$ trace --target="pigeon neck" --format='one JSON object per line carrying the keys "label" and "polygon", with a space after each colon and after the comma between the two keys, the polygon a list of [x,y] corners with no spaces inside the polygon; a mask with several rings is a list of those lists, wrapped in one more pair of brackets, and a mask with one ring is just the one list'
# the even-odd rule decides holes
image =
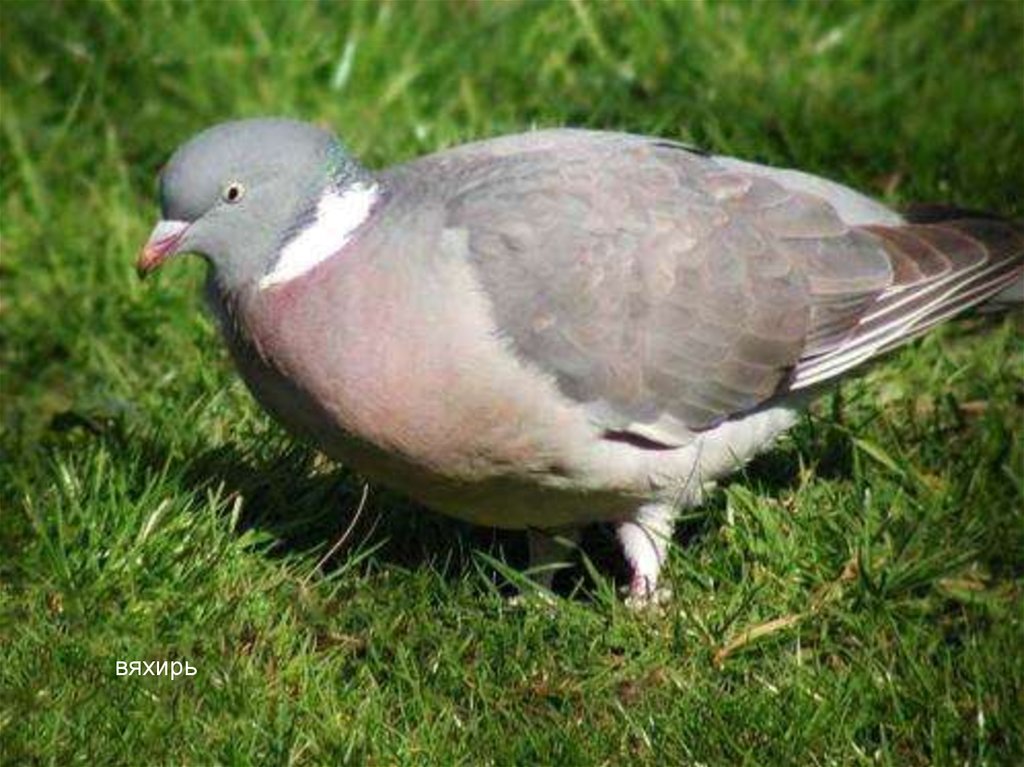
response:
{"label": "pigeon neck", "polygon": [[380,183],[367,174],[366,179],[357,181],[342,189],[330,186],[323,191],[311,215],[284,244],[268,272],[259,280],[259,289],[264,289],[293,280],[307,273],[326,260],[342,252],[362,227],[372,216],[384,196]]}

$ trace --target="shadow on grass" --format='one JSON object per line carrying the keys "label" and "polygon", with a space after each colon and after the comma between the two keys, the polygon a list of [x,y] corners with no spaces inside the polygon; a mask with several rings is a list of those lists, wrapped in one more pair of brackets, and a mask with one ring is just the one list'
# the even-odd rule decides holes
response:
{"label": "shadow on grass", "polygon": [[[225,516],[239,515],[234,524],[238,532],[255,529],[275,541],[268,551],[269,556],[305,555],[315,564],[341,539],[345,538],[321,568],[326,575],[344,566],[355,552],[374,549],[369,563],[391,565],[406,569],[432,567],[448,580],[460,580],[479,569],[478,550],[521,571],[530,566],[524,532],[476,526],[437,513],[371,480],[365,503],[359,508],[366,480],[350,470],[329,462],[309,447],[273,433],[248,448],[232,442],[184,456],[182,446],[173,449],[157,440],[129,433],[121,418],[102,422],[66,412],[53,419],[50,433],[78,432],[77,438],[110,440],[119,452],[130,450],[141,464],[152,468],[167,467],[168,474],[202,502],[213,491],[226,501],[220,507]],[[802,453],[818,456],[814,466],[817,476],[848,475],[852,467],[850,443],[837,429],[807,419],[796,431],[793,448],[765,453],[723,484],[741,483],[769,496],[798,484],[800,463],[795,445],[800,443]],[[629,575],[611,525],[597,523],[582,530],[581,549],[601,573],[611,578],[615,585],[628,583]],[[724,514],[725,496],[721,492],[712,494],[701,509],[685,511],[675,531],[675,542],[684,548],[716,527]],[[595,585],[577,557],[576,565],[557,574],[554,588],[561,595],[590,593]],[[499,573],[490,576],[504,590],[515,591]]]}
{"label": "shadow on grass", "polygon": [[360,509],[363,486],[369,482],[351,470],[327,462],[309,447],[292,443],[271,457],[255,457],[231,443],[208,450],[188,462],[182,474],[183,480],[203,493],[217,487],[224,498],[223,514],[233,514],[234,498],[243,498],[237,530],[255,529],[267,532],[277,543],[271,550],[271,555],[306,554],[317,559],[344,535],[346,540],[324,567],[328,573],[355,550],[373,546],[375,560],[409,568],[433,565],[446,574],[457,575],[469,568],[472,549],[482,549],[495,556],[505,552],[517,553],[517,535],[508,532],[476,527],[440,515],[371,481],[365,502]]}
{"label": "shadow on grass", "polygon": [[[342,566],[355,551],[374,549],[371,561],[411,569],[430,566],[447,579],[458,580],[475,571],[474,552],[481,551],[522,571],[530,565],[524,532],[477,526],[444,516],[396,492],[327,461],[308,446],[283,441],[278,453],[258,458],[231,443],[207,450],[187,462],[181,477],[200,495],[220,487],[226,516],[232,514],[234,498],[243,498],[237,530],[255,529],[268,533],[276,542],[270,555],[307,554],[315,563],[343,536],[345,541],[322,567],[326,575]],[[795,448],[762,455],[723,485],[737,482],[757,488],[760,493],[774,495],[799,483],[799,463]],[[629,573],[610,524],[591,524],[582,530],[581,549],[596,567],[617,585],[628,583]],[[847,475],[852,468],[849,441],[832,428],[817,432],[803,435],[814,444],[817,456],[816,471],[819,476]],[[700,511],[692,510],[677,524],[674,539],[682,548],[706,535],[724,511],[724,493],[714,493]],[[562,595],[589,593],[595,585],[576,556],[576,565],[557,574],[554,589]],[[157,445],[149,446],[153,465],[161,465],[168,454]],[[514,591],[497,572],[491,577],[503,590]],[[369,483],[367,499],[359,510],[364,484]]]}
{"label": "shadow on grass", "polygon": [[[281,439],[260,454],[230,442],[185,458],[152,439],[140,445],[136,438],[134,447],[141,452],[141,463],[154,468],[167,466],[169,473],[200,501],[215,491],[222,500],[221,513],[227,517],[239,513],[234,525],[238,534],[252,529],[266,534],[276,542],[267,550],[270,557],[307,556],[312,568],[342,537],[344,541],[321,567],[325,576],[345,566],[352,554],[372,548],[373,552],[367,566],[386,565],[410,570],[430,566],[445,579],[454,582],[476,574],[481,563],[473,554],[479,551],[520,571],[529,566],[525,532],[472,525],[443,515],[346,468],[329,462],[308,446]],[[584,531],[582,548],[601,572],[610,575],[616,583],[628,581],[626,569],[609,525],[591,525]],[[586,593],[591,587],[582,564],[558,573],[554,584],[559,594]],[[516,589],[495,571],[489,577],[504,592],[514,594]],[[361,509],[363,486],[369,484],[367,495]],[[241,511],[236,513],[236,499],[241,499]]]}

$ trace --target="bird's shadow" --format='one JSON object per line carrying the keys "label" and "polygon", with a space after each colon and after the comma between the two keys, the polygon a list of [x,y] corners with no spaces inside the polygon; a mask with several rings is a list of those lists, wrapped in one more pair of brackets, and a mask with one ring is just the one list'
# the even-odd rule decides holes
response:
{"label": "bird's shadow", "polygon": [[[476,554],[480,552],[521,572],[530,566],[525,532],[472,525],[440,514],[345,467],[330,463],[310,447],[272,437],[274,445],[254,450],[234,441],[189,454],[187,458],[159,442],[135,438],[133,445],[144,465],[169,468],[184,488],[203,506],[211,493],[221,500],[217,506],[239,536],[254,530],[273,542],[266,550],[266,556],[282,558],[297,555],[308,559],[310,568],[318,567],[325,576],[347,566],[354,554],[372,550],[363,567],[395,566],[411,570],[430,567],[446,580],[455,581],[484,572],[501,591],[515,593],[515,587]],[[618,578],[625,577],[611,533],[596,527],[585,532],[584,549],[600,571]],[[585,568],[577,567],[556,577],[557,590],[565,594],[577,590]]]}
{"label": "bird's shadow", "polygon": [[[238,532],[255,529],[276,541],[268,550],[269,556],[305,555],[326,574],[345,566],[354,553],[372,549],[369,566],[392,565],[407,569],[432,567],[445,579],[457,580],[481,569],[478,551],[521,571],[529,567],[528,548],[524,532],[477,526],[443,516],[344,467],[328,463],[310,447],[283,441],[271,451],[257,454],[231,442],[192,455],[182,467],[181,480],[199,497],[215,488],[224,502],[219,505],[223,515],[239,515],[233,522]],[[723,485],[739,482],[766,494],[775,494],[799,482],[799,462],[795,449],[764,454]],[[617,586],[628,582],[628,571],[610,524],[596,524],[583,529],[579,552]],[[802,438],[811,440],[817,453],[816,470],[819,475],[839,475],[850,472],[850,444],[833,430],[816,431],[809,423]],[[716,493],[705,503],[705,513],[687,513],[676,527],[675,542],[684,547],[710,532],[724,507],[724,493]],[[594,584],[578,557],[576,565],[556,575],[555,591],[564,595],[589,593]],[[154,442],[142,448],[150,465],[165,465],[170,453]],[[497,572],[488,573],[500,590],[514,591],[514,586]]]}
{"label": "bird's shadow", "polygon": [[267,534],[275,543],[269,550],[270,556],[309,555],[312,561],[319,561],[330,551],[322,566],[326,573],[339,566],[354,552],[372,547],[374,561],[410,568],[432,565],[448,575],[455,576],[469,569],[472,550],[482,550],[511,562],[519,559],[518,537],[507,532],[473,526],[437,514],[337,464],[329,464],[311,448],[293,443],[272,455],[257,457],[230,442],[210,449],[192,458],[184,469],[182,479],[201,494],[214,487],[223,499],[222,513],[238,516],[233,522],[239,532],[254,529]]}
{"label": "bird's shadow", "polygon": [[[394,565],[406,569],[432,567],[445,579],[458,580],[482,569],[478,551],[521,571],[530,566],[525,533],[478,526],[443,516],[344,467],[331,464],[310,447],[289,440],[276,430],[196,451],[183,450],[129,429],[121,418],[100,419],[64,412],[50,423],[51,435],[75,432],[85,438],[111,440],[130,449],[143,466],[168,468],[202,507],[212,491],[222,500],[218,507],[239,533],[255,529],[274,542],[267,550],[268,556],[304,555],[326,575],[346,566],[353,554],[372,549],[367,566]],[[850,440],[832,423],[841,421],[841,402],[836,400],[831,420],[807,419],[797,428],[789,449],[766,452],[721,486],[739,483],[771,496],[799,483],[800,455],[814,455],[817,476],[845,476],[852,468]],[[610,524],[596,524],[582,530],[580,550],[599,572],[618,585],[628,582],[628,571]],[[714,530],[724,514],[725,492],[714,493],[699,510],[684,514],[675,531],[675,542],[683,548]],[[585,594],[595,585],[577,556],[577,565],[557,574],[555,592]],[[498,572],[490,573],[493,582],[502,590],[515,590]]]}

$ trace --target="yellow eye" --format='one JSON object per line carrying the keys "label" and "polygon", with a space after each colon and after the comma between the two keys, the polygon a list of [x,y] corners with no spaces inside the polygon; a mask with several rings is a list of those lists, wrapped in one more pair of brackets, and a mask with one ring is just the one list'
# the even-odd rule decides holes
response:
{"label": "yellow eye", "polygon": [[235,181],[228,184],[224,189],[222,195],[225,202],[230,203],[235,203],[241,200],[244,195],[245,189],[241,182]]}

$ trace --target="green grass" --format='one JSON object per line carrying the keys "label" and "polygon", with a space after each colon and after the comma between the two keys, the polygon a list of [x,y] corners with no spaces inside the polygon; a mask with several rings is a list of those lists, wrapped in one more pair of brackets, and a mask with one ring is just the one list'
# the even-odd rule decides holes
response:
{"label": "green grass", "polygon": [[[799,166],[848,182],[891,201],[942,200],[1024,216],[1024,7],[1017,3],[728,4],[328,3],[8,2],[0,4],[2,434],[0,469],[0,764],[71,764],[1019,764],[1024,757],[1024,414],[1020,320],[975,321],[931,335],[826,399],[775,453],[757,462],[684,522],[667,571],[676,599],[663,617],[631,615],[613,595],[617,558],[607,530],[590,531],[585,563],[562,578],[563,597],[552,609],[511,607],[507,579],[525,562],[522,538],[449,522],[375,486],[342,547],[317,567],[357,514],[363,480],[290,443],[247,397],[199,305],[199,261],[176,264],[146,286],[134,279],[133,256],[155,219],[153,174],[176,145],[204,126],[229,117],[278,112],[331,124],[370,165],[384,165],[469,139],[541,125],[569,124],[664,134],[756,160]],[[199,672],[191,678],[117,677],[116,660],[188,660]]]}

